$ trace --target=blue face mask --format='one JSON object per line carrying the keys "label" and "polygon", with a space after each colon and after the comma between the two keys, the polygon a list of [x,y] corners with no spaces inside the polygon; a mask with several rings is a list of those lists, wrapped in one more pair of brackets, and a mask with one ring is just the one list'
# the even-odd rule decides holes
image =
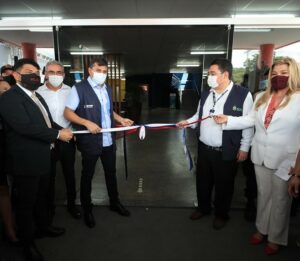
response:
{"label": "blue face mask", "polygon": [[259,88],[257,88],[261,91],[267,90],[266,89],[268,84],[268,80],[261,80],[259,83]]}

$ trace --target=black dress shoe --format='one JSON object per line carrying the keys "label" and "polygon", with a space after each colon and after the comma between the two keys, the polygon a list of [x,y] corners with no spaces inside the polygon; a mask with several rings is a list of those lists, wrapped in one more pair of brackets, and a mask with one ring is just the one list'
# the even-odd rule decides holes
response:
{"label": "black dress shoe", "polygon": [[40,230],[36,232],[36,238],[37,238],[52,237],[50,238],[58,237],[62,235],[66,232],[65,228],[50,226],[44,230]]}
{"label": "black dress shoe", "polygon": [[192,220],[196,220],[201,219],[204,215],[205,217],[205,214],[199,210],[198,209],[196,210],[190,215],[190,219]]}
{"label": "black dress shoe", "polygon": [[90,228],[96,227],[94,226],[96,225],[95,220],[93,214],[91,211],[87,211],[89,212],[84,212],[84,220],[86,225]]}
{"label": "black dress shoe", "polygon": [[13,247],[22,247],[23,246],[23,242],[22,244],[21,240],[14,241],[8,240],[9,245]]}
{"label": "black dress shoe", "polygon": [[80,210],[75,206],[77,205],[68,205],[67,209],[68,209],[69,214],[75,219],[79,219],[81,218],[81,214]]}
{"label": "black dress shoe", "polygon": [[246,221],[250,222],[254,222],[256,219],[256,210],[255,206],[254,208],[249,208],[247,207],[244,212],[244,217]]}
{"label": "black dress shoe", "polygon": [[111,204],[110,205],[110,209],[111,211],[115,211],[116,212],[122,216],[130,216],[130,212],[119,202]]}
{"label": "black dress shoe", "polygon": [[44,259],[42,255],[39,251],[34,244],[31,245],[27,247],[24,247],[24,253],[25,261],[44,261]]}
{"label": "black dress shoe", "polygon": [[20,247],[24,245],[22,243],[21,240],[17,239],[13,240],[6,234],[5,230],[3,230],[2,235],[3,242],[4,241],[8,242],[9,245],[13,247]]}
{"label": "black dress shoe", "polygon": [[215,218],[213,222],[213,227],[214,229],[219,230],[223,228],[227,223],[228,219],[229,220],[228,218],[216,217]]}

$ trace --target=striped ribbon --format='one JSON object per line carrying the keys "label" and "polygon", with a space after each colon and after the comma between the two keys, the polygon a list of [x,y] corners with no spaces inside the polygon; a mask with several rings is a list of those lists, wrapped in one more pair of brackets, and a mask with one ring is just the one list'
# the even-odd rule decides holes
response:
{"label": "striped ribbon", "polygon": [[[132,126],[122,127],[121,126],[113,128],[101,129],[101,133],[114,132],[123,132],[124,134],[123,138],[124,154],[125,166],[125,170],[126,180],[128,177],[128,171],[126,141],[126,136],[127,136],[136,132],[139,130],[139,138],[140,140],[144,140],[146,136],[146,129],[153,130],[159,130],[172,129],[179,128],[173,123],[150,123],[152,124],[136,125]],[[185,124],[184,127],[182,134],[182,141],[184,153],[189,165],[190,172],[193,168],[193,161],[191,155],[191,154],[186,143],[186,136],[187,138],[186,130],[185,128],[192,125],[203,121],[211,117],[212,116],[209,116],[202,118],[193,122]],[[87,134],[91,132],[88,130],[81,130],[79,131],[72,131],[74,135],[83,134]]]}

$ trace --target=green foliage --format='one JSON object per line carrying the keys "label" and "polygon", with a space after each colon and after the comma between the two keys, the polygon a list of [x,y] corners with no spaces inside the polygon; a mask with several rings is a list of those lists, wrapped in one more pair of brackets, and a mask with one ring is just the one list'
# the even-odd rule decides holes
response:
{"label": "green foliage", "polygon": [[247,58],[243,65],[244,65],[245,68],[247,72],[255,71],[257,66],[257,62],[259,55],[260,54],[253,54],[251,58]]}
{"label": "green foliage", "polygon": [[246,72],[246,69],[244,68],[233,68],[233,82],[237,84],[241,84],[243,80],[243,76]]}

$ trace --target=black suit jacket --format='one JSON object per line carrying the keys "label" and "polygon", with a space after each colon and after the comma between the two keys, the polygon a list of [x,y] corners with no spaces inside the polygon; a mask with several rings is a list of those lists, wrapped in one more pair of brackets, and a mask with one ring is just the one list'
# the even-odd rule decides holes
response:
{"label": "black suit jacket", "polygon": [[47,105],[43,98],[37,94],[37,96],[47,111],[53,127],[49,129],[39,108],[35,103],[19,86],[15,85],[8,91],[3,94],[0,98],[0,115],[3,119],[6,141],[6,169],[9,174],[14,175],[24,175],[29,176],[42,175],[50,172],[50,144],[56,141],[58,134],[58,130],[62,128],[53,121]]}
{"label": "black suit jacket", "polygon": [[7,182],[5,172],[5,143],[4,138],[5,140],[4,131],[2,128],[2,122],[0,117],[0,119],[0,153],[0,186],[3,185],[7,185]]}

